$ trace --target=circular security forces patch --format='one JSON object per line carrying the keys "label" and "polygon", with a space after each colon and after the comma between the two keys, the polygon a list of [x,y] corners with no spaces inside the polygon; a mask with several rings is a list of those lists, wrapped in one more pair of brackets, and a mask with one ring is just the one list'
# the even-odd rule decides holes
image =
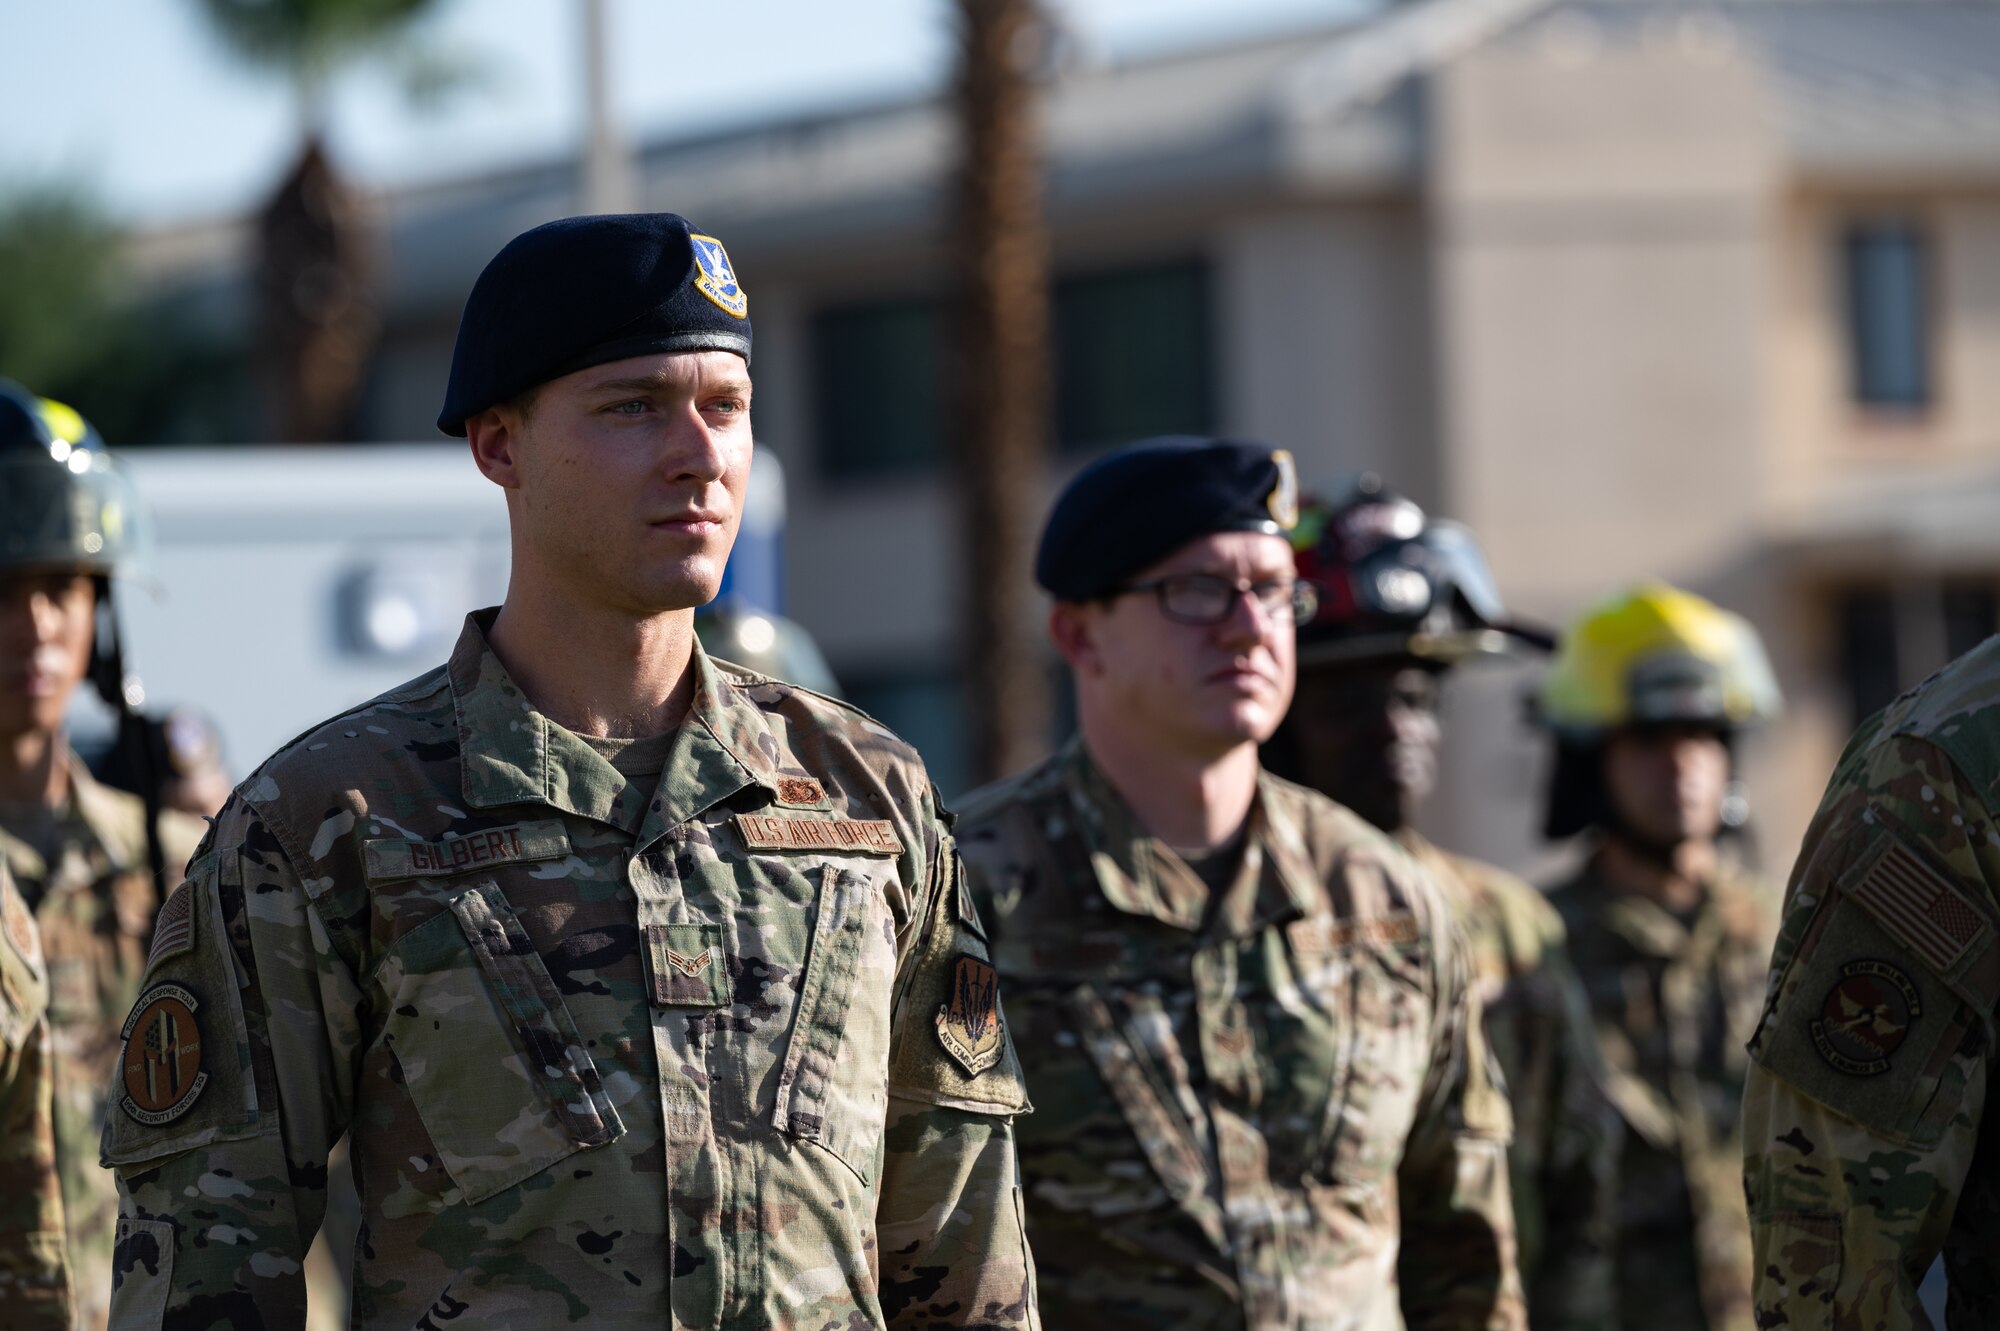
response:
{"label": "circular security forces patch", "polygon": [[191,1109],[207,1083],[208,1075],[202,1068],[202,1036],[196,1013],[201,1005],[193,993],[178,984],[160,984],[143,994],[122,1029],[123,1046],[120,1065],[123,1094],[119,1103],[126,1113],[142,1124],[156,1127],[176,1120]]}
{"label": "circular security forces patch", "polygon": [[1919,988],[1902,969],[1885,961],[1863,958],[1842,964],[1837,981],[1828,989],[1818,1014],[1809,1024],[1814,1043],[1823,1058],[1838,1071],[1855,1076],[1873,1076],[1889,1070],[1891,1055],[1903,1044],[1915,1019],[1923,1014]]}

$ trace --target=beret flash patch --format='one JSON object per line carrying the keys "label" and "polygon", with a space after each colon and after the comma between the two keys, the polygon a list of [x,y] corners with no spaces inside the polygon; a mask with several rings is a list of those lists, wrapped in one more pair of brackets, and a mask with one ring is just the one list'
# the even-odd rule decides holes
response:
{"label": "beret flash patch", "polygon": [[966,954],[956,959],[948,1003],[940,1007],[935,1019],[939,1040],[946,1052],[965,1069],[968,1076],[975,1078],[1001,1061],[1005,1040],[998,1010],[997,973],[989,963]]}
{"label": "beret flash patch", "polygon": [[1297,526],[1300,517],[1298,480],[1294,458],[1288,450],[1274,449],[1271,458],[1277,475],[1267,501],[1267,507],[1274,521],[1285,531],[1289,532]]}
{"label": "beret flash patch", "polygon": [[747,295],[742,288],[721,242],[710,236],[690,233],[694,259],[699,271],[694,283],[697,289],[712,302],[727,313],[738,319],[747,317]]}

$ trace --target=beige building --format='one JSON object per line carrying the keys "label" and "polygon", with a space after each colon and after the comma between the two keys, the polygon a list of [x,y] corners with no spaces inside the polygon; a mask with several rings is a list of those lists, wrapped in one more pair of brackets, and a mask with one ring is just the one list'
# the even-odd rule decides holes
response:
{"label": "beige building", "polygon": [[[1785,722],[1745,751],[1767,864],[1782,873],[1843,736],[1862,713],[1997,627],[2000,584],[2000,3],[1933,0],[1741,0],[1718,4],[1425,0],[1343,28],[1126,62],[1074,61],[1054,78],[1047,107],[1059,384],[1053,485],[1098,448],[1143,434],[1186,429],[1263,435],[1294,450],[1310,480],[1365,466],[1478,531],[1517,611],[1553,621],[1635,578],[1659,576],[1717,596],[1763,626],[1792,705]],[[954,638],[957,544],[942,462],[941,236],[951,129],[938,105],[916,101],[851,109],[648,147],[636,165],[642,205],[683,211],[726,240],[751,293],[758,338],[758,436],[787,463],[789,602],[857,697],[927,748],[948,791],[962,780]],[[567,162],[383,198],[395,302],[369,391],[371,436],[430,438],[459,306],[480,263],[514,232],[574,209],[576,166]],[[1434,813],[1443,840],[1522,865],[1533,858],[1543,756],[1520,719],[1529,673],[1501,668],[1467,680],[1454,700],[1449,784]],[[236,263],[223,232],[154,237],[144,251],[180,274]]]}

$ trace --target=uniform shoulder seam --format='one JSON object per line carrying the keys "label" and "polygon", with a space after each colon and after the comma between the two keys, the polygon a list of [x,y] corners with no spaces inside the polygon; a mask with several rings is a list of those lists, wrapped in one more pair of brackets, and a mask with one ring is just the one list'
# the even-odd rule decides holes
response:
{"label": "uniform shoulder seam", "polygon": [[740,686],[776,685],[840,713],[851,715],[876,727],[921,760],[921,756],[912,744],[893,728],[852,702],[811,688],[793,681],[761,673],[739,664],[711,654],[708,659],[731,678],[731,682]]}

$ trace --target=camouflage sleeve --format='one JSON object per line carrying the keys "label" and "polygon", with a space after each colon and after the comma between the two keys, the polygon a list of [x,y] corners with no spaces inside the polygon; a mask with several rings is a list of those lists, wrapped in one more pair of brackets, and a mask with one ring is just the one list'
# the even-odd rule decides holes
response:
{"label": "camouflage sleeve", "polygon": [[1026,1240],[1012,1117],[1029,1111],[1023,1079],[1000,1006],[996,975],[965,887],[962,865],[950,837],[940,836],[922,903],[924,923],[904,961],[891,1040],[889,1099],[878,1221],[881,1302],[889,1328],[1039,1328],[1033,1265]]}
{"label": "camouflage sleeve", "polygon": [[1984,1322],[1995,1307],[1989,1249],[2000,1215],[1989,1188],[1968,1187],[1968,1171],[1981,1147],[2000,968],[1993,911],[2000,832],[1939,747],[1913,736],[1894,736],[1853,747],[1834,777],[1808,834],[1790,886],[1745,1093],[1743,1135],[1754,1253],[1755,1311],[1759,1327],[1928,1326],[1916,1290],[1932,1260],[1945,1250],[1955,1311],[1985,1304]]}
{"label": "camouflage sleeve", "polygon": [[1401,1283],[1404,1319],[1410,1330],[1488,1328],[1492,1331],[1521,1331],[1527,1325],[1516,1264],[1516,1241],[1505,1154],[1512,1126],[1499,1075],[1484,1039],[1478,1006],[1470,985],[1465,944],[1456,927],[1440,923],[1435,951],[1437,1006],[1431,1058],[1418,1111],[1397,1176],[1402,1208]]}
{"label": "camouflage sleeve", "polygon": [[0,943],[0,1327],[25,1331],[66,1331],[71,1317],[70,1276],[64,1250],[63,1213],[56,1166],[53,1121],[53,1081],[45,972],[34,922],[0,864],[0,921],[6,940]]}
{"label": "camouflage sleeve", "polygon": [[1618,1159],[1624,1125],[1605,1088],[1606,1079],[1586,996],[1561,944],[1544,951],[1541,967],[1549,997],[1547,1016],[1554,1029],[1548,1115],[1536,1189],[1543,1206],[1542,1259],[1535,1270],[1521,1273],[1536,1331],[1609,1331],[1617,1324],[1612,1262]]}
{"label": "camouflage sleeve", "polygon": [[351,968],[335,951],[326,922],[296,876],[275,832],[238,796],[223,810],[210,845],[162,908],[141,993],[127,1021],[104,1130],[102,1159],[119,1173],[120,1209],[113,1273],[112,1323],[122,1328],[211,1325],[302,1328],[307,1310],[302,1264],[325,1207],[327,1158],[352,1102],[359,994]]}

